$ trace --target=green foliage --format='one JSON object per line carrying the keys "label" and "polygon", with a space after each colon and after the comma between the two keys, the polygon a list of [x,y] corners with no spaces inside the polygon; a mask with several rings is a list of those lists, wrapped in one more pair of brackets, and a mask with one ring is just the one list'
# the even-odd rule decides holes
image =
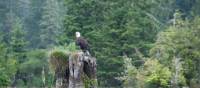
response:
{"label": "green foliage", "polygon": [[138,72],[138,69],[134,66],[132,64],[132,58],[128,58],[127,56],[124,56],[123,60],[124,58],[124,72],[122,72],[122,75],[124,76],[117,78],[122,81],[123,81],[123,86],[126,87],[138,87],[137,82],[137,80],[136,76]]}
{"label": "green foliage", "polygon": [[40,47],[42,48],[45,48],[49,46],[51,46],[51,47],[56,44],[58,44],[58,39],[60,35],[63,31],[62,28],[63,30],[63,19],[64,15],[62,9],[63,3],[62,3],[58,0],[46,0],[45,2],[45,6],[43,8],[43,12],[41,21],[40,26],[41,24],[41,30],[42,28],[40,36],[41,40],[40,43],[41,41],[40,45],[41,43]]}
{"label": "green foliage", "polygon": [[200,6],[197,4],[200,4],[200,1],[196,0],[196,1],[193,6],[192,9],[191,13],[193,13],[191,14],[195,16],[196,15],[200,15],[200,11],[197,9],[200,9]]}
{"label": "green foliage", "polygon": [[[0,86],[9,86],[10,85],[12,80],[11,81],[12,77],[12,75],[13,77],[16,72],[16,61],[14,60],[10,60],[12,59],[7,60],[3,59],[6,57],[2,58],[0,58],[1,59],[0,62]],[[1,55],[3,54],[0,54],[0,56]],[[0,52],[2,53],[4,52]]]}
{"label": "green foliage", "polygon": [[157,86],[158,87],[162,87],[166,88],[164,87],[169,87],[171,75],[172,75],[168,67],[166,67],[159,63],[158,60],[152,59],[154,60],[148,60],[145,62],[143,72],[144,70],[145,82],[148,84],[153,84]]}
{"label": "green foliage", "polygon": [[172,74],[169,68],[164,66],[165,65],[160,64],[158,60],[149,58],[145,61],[144,66],[140,67],[141,68],[137,68],[131,64],[131,58],[125,57],[124,60],[125,70],[122,77],[118,78],[124,82],[124,87],[129,87],[146,88],[153,88],[157,87],[168,88],[170,87],[170,81]]}
{"label": "green foliage", "polygon": [[92,86],[97,85],[97,80],[92,79],[88,79],[90,78],[86,75],[83,75],[82,79],[83,78],[84,87],[87,88],[91,87]]}
{"label": "green foliage", "polygon": [[198,49],[196,44],[200,44],[198,40],[199,36],[200,35],[195,33],[200,29],[196,26],[197,24],[195,23],[199,23],[199,18],[195,18],[195,20],[190,22],[182,20],[179,18],[180,19],[176,19],[176,24],[170,27],[165,31],[162,32],[158,34],[158,38],[155,44],[155,47],[151,49],[151,54],[156,58],[163,64],[172,69],[170,69],[173,74],[178,74],[176,75],[177,76],[173,75],[172,80],[173,82],[175,78],[177,81],[171,84],[174,86],[182,86],[188,84],[186,85],[190,85],[191,78],[192,79],[199,79],[198,71],[197,73],[196,72],[198,69],[194,72],[194,69],[190,68],[191,67],[195,67],[199,65],[195,63],[199,61],[199,49]]}
{"label": "green foliage", "polygon": [[76,47],[75,42],[73,42],[69,44],[66,49],[70,52],[73,52],[77,50],[77,45]]}
{"label": "green foliage", "polygon": [[22,63],[24,62],[26,58],[25,59],[26,55],[25,54],[26,50],[25,48],[28,42],[25,39],[25,31],[23,29],[23,24],[21,20],[16,16],[12,13],[9,13],[8,16],[11,22],[11,29],[10,34],[11,34],[9,46],[9,49],[12,54],[10,56],[12,57],[10,58],[17,59],[17,63]]}
{"label": "green foliage", "polygon": [[[11,79],[15,76],[17,72],[19,67],[19,63],[21,63],[25,61],[25,48],[26,44],[24,36],[23,26],[21,21],[18,17],[14,15],[15,14],[11,12],[7,14],[7,17],[10,23],[9,22],[10,28],[9,34],[8,40],[11,40],[8,42],[4,41],[6,37],[4,36],[7,34],[3,35],[2,33],[3,39],[0,41],[2,42],[1,45],[1,60],[0,60],[2,68],[3,68],[1,73],[2,75],[2,79],[4,79],[3,84],[3,86],[6,86],[11,85]],[[5,81],[4,77],[7,77]]]}
{"label": "green foliage", "polygon": [[8,86],[10,85],[12,80],[11,81],[12,77],[15,75],[17,68],[16,69],[17,64],[16,66],[17,61],[15,59],[9,58],[8,58],[7,54],[8,48],[4,45],[6,44],[0,44],[0,86]]}
{"label": "green foliage", "polygon": [[[6,86],[10,85],[11,81],[12,80],[8,80],[10,79],[6,74],[1,72],[0,76],[1,74],[0,78],[0,82],[1,88],[2,86]],[[2,71],[2,70],[1,69],[1,71]]]}

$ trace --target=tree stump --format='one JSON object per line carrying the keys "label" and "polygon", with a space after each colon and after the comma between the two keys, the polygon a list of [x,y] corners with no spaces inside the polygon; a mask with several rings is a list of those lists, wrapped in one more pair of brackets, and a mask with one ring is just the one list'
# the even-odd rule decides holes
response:
{"label": "tree stump", "polygon": [[[96,87],[95,83],[96,85],[96,59],[90,56],[85,55],[83,52],[79,52],[74,54],[69,57],[69,73],[70,71],[69,80],[69,88],[81,88],[85,87],[84,80],[85,82],[86,77],[89,78],[89,81],[93,81],[95,82],[91,82],[88,87],[94,88]],[[88,82],[88,79],[87,80]]]}
{"label": "tree stump", "polygon": [[86,55],[82,52],[78,52],[72,53],[68,55],[64,56],[64,55],[58,53],[64,53],[62,52],[55,52],[51,53],[50,61],[50,65],[53,65],[54,67],[55,76],[56,82],[56,88],[85,88],[96,88],[97,86],[96,69],[96,58]]}

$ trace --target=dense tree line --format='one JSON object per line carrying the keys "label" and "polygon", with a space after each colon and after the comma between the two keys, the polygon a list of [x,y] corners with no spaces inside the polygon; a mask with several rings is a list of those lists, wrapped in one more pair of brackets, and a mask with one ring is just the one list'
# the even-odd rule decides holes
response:
{"label": "dense tree line", "polygon": [[98,82],[99,86],[116,87],[128,87],[132,86],[138,88],[154,88],[161,87],[166,88],[188,86],[196,88],[195,86],[199,86],[200,75],[200,70],[199,65],[200,61],[199,57],[200,53],[199,46],[199,28],[198,24],[200,23],[199,17],[200,13],[199,0],[0,0],[0,81],[0,86],[41,86],[54,86],[55,82],[52,74],[48,66],[48,51],[58,46],[65,47],[74,44],[75,36],[75,32],[79,31],[83,36],[89,40],[91,50],[91,54],[97,58],[98,70],[97,68]]}

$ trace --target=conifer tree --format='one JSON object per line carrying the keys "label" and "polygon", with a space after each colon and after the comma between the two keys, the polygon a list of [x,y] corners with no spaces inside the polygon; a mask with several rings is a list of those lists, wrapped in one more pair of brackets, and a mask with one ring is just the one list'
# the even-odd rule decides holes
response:
{"label": "conifer tree", "polygon": [[18,59],[19,63],[23,63],[25,61],[24,58],[25,60],[25,56],[26,48],[25,50],[27,43],[25,39],[25,31],[23,29],[23,25],[22,21],[17,17],[13,15],[15,14],[10,13],[10,20],[12,20],[11,28],[10,35],[11,33],[10,45],[10,49],[13,56],[14,57]]}
{"label": "conifer tree", "polygon": [[27,49],[26,51],[26,46],[28,42],[25,39],[25,32],[23,28],[23,23],[20,19],[19,17],[15,16],[15,14],[11,12],[9,14],[8,12],[8,17],[10,21],[9,20],[10,24],[10,30],[9,34],[10,38],[8,44],[9,50],[7,54],[9,58],[16,60],[17,67],[16,65],[17,71],[15,75],[12,80],[13,80],[13,86],[15,86],[15,82],[16,83],[18,79],[22,79],[26,80],[25,77],[26,76],[22,76],[23,72],[22,74],[19,69],[21,64],[25,62],[27,58],[26,55]]}
{"label": "conifer tree", "polygon": [[9,86],[11,84],[13,76],[15,75],[17,68],[16,69],[17,64],[16,66],[17,61],[14,59],[10,58],[8,54],[8,50],[9,50],[2,38],[3,38],[3,34],[1,30],[0,34],[0,38],[1,36],[0,41],[1,41],[0,46],[0,86]]}
{"label": "conifer tree", "polygon": [[57,0],[46,0],[45,6],[43,8],[43,12],[41,21],[40,26],[41,24],[41,35],[40,33],[41,43],[40,48],[44,48],[50,45],[50,46],[58,43],[57,38],[58,40],[58,36],[62,33],[63,25],[63,15],[64,17],[63,12],[63,8],[61,8],[63,4],[61,3]]}

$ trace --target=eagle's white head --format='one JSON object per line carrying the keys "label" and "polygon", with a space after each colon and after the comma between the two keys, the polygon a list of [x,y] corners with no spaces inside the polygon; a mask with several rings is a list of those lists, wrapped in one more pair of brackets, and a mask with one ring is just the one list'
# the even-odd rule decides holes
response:
{"label": "eagle's white head", "polygon": [[76,33],[76,38],[79,38],[81,36],[80,33],[81,32],[76,32],[75,35]]}

